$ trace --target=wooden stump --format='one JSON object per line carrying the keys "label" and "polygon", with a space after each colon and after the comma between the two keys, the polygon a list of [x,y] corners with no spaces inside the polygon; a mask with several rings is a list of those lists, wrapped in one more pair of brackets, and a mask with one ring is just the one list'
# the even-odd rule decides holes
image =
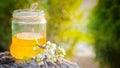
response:
{"label": "wooden stump", "polygon": [[55,64],[48,62],[46,62],[42,65],[38,65],[38,64],[35,60],[31,60],[28,62],[16,62],[12,56],[11,56],[9,52],[2,52],[4,53],[0,53],[0,68],[80,68],[78,65],[72,62],[66,60],[59,62],[60,61],[53,63]]}

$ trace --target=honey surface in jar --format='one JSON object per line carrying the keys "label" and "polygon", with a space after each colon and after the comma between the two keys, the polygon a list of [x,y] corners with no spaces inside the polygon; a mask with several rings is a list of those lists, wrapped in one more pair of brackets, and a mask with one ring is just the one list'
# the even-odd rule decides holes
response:
{"label": "honey surface in jar", "polygon": [[22,58],[27,57],[31,58],[32,56],[36,56],[40,51],[41,50],[36,50],[36,52],[33,48],[35,47],[34,41],[36,40],[34,39],[37,39],[40,45],[44,45],[46,42],[46,36],[42,35],[38,33],[26,32],[22,32],[24,33],[19,33],[14,35],[12,38],[12,43],[10,49],[10,51],[11,55],[17,59],[24,59]]}

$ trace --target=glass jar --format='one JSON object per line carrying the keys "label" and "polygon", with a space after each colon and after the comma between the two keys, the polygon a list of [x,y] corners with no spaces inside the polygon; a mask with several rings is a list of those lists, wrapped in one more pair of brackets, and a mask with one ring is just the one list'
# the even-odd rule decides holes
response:
{"label": "glass jar", "polygon": [[16,10],[13,12],[12,27],[12,43],[10,47],[10,52],[12,56],[18,59],[24,59],[22,58],[27,57],[31,58],[32,56],[36,56],[40,51],[41,50],[35,51],[34,48],[35,46],[34,41],[37,39],[40,45],[44,45],[46,42],[46,21],[44,16],[44,12],[41,10],[37,10],[31,11],[27,9],[19,9],[21,10]]}

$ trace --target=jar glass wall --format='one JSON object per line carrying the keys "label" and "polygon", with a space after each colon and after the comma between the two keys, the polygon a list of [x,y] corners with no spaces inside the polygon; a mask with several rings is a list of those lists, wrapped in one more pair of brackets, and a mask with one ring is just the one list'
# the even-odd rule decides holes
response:
{"label": "jar glass wall", "polygon": [[16,10],[13,12],[12,27],[12,43],[10,49],[11,55],[16,58],[21,59],[23,59],[25,57],[29,57],[36,56],[40,50],[36,51],[35,52],[33,48],[35,47],[34,42],[37,39],[40,45],[44,45],[46,42],[46,21],[44,16],[44,12],[41,10],[37,10],[31,11],[26,9],[22,9],[20,10]]}

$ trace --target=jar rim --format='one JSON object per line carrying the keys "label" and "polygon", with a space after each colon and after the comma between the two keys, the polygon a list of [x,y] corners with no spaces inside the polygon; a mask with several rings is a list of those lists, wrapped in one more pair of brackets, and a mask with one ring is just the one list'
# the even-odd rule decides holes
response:
{"label": "jar rim", "polygon": [[[31,11],[30,9],[17,9],[19,10],[14,10],[13,13],[13,15],[19,15],[23,13],[29,13],[30,16],[30,12],[32,15],[32,13],[37,14],[42,14],[40,15],[44,14],[44,11],[42,10],[35,10]],[[22,16],[24,16],[23,14]]]}
{"label": "jar rim", "polygon": [[13,18],[17,20],[26,20],[26,21],[28,20],[33,21],[31,20],[35,21],[33,20],[39,20],[44,19],[44,11],[42,10],[35,10],[31,11],[30,9],[17,9],[19,10],[14,10],[13,13]]}

